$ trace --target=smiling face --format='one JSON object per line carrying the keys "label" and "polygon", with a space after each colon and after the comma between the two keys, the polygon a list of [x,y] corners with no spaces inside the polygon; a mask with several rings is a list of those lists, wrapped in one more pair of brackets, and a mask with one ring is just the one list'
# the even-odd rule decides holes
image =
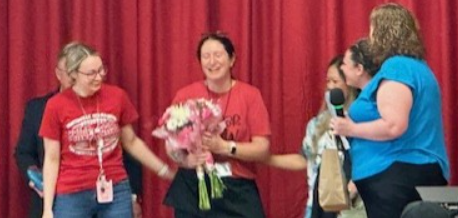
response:
{"label": "smiling face", "polygon": [[220,81],[225,79],[229,79],[231,76],[231,69],[235,61],[235,56],[230,57],[224,46],[220,41],[213,39],[207,39],[202,45],[200,52],[200,60],[201,66],[207,80]]}
{"label": "smiling face", "polygon": [[331,65],[328,69],[327,73],[326,82],[327,90],[332,90],[330,89],[338,88],[342,90],[344,94],[345,98],[347,98],[348,94],[348,86],[347,86],[345,81],[339,73],[336,65]]}
{"label": "smiling face", "polygon": [[352,57],[352,53],[349,49],[345,53],[345,54],[341,68],[345,75],[347,85],[349,85],[355,87],[362,88],[359,79],[363,72],[363,68],[361,64],[358,64],[353,61]]}
{"label": "smiling face", "polygon": [[85,93],[84,94],[88,96],[92,95],[100,89],[103,82],[104,76],[106,74],[106,70],[103,65],[101,58],[97,55],[91,55],[84,59],[81,63],[78,69],[72,72],[75,80],[74,88],[81,94]]}

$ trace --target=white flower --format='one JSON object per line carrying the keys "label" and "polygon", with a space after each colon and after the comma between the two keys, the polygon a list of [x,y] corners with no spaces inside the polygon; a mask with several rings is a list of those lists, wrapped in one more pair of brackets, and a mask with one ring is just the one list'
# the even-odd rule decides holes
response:
{"label": "white flower", "polygon": [[166,123],[166,128],[171,131],[176,131],[178,127],[177,122],[177,120],[170,118],[172,119],[169,119]]}
{"label": "white flower", "polygon": [[170,108],[169,114],[170,112],[170,116],[166,123],[166,128],[171,131],[175,131],[187,124],[189,122],[189,118],[191,114],[190,108],[184,105],[175,105]]}
{"label": "white flower", "polygon": [[177,122],[177,126],[180,127],[184,126],[186,123],[186,121],[181,119],[177,119],[176,122]]}

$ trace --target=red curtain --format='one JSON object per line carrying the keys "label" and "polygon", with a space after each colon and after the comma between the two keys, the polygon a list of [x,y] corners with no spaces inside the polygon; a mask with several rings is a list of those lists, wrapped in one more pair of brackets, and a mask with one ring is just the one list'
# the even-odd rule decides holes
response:
{"label": "red curtain", "polygon": [[[126,90],[141,116],[136,128],[138,134],[161,158],[166,159],[163,145],[151,136],[151,132],[164,109],[169,105],[174,94],[180,87],[203,78],[195,53],[197,43],[202,33],[214,30],[222,30],[232,38],[236,46],[237,58],[234,74],[238,79],[251,83],[260,89],[270,113],[273,134],[271,138],[271,152],[276,153],[298,152],[304,132],[305,124],[318,110],[325,84],[325,72],[327,63],[335,54],[344,52],[346,47],[359,38],[367,35],[369,27],[369,13],[374,6],[388,1],[376,0],[329,0],[325,1],[305,0],[230,0],[176,0],[164,1],[138,0],[98,1],[86,0],[72,1],[50,0],[2,0],[0,5],[0,79],[3,84],[0,88],[0,112],[2,120],[0,124],[0,136],[3,140],[0,162],[0,213],[2,217],[20,218],[26,215],[28,190],[15,165],[13,155],[26,100],[57,88],[57,83],[53,72],[59,47],[72,40],[80,40],[95,46],[102,54],[109,67],[107,82],[118,85]],[[415,13],[421,26],[428,53],[427,58],[441,85],[447,145],[452,171],[452,184],[457,184],[458,150],[454,145],[458,143],[457,128],[458,116],[453,113],[453,108],[458,108],[458,103],[453,93],[458,92],[455,59],[458,49],[457,37],[458,5],[457,1],[398,0]],[[302,216],[307,196],[304,172],[286,172],[260,165],[258,182],[267,216],[271,218],[298,218]],[[171,210],[161,204],[169,183],[160,180],[151,173],[144,171],[143,204],[144,217],[173,217]]]}

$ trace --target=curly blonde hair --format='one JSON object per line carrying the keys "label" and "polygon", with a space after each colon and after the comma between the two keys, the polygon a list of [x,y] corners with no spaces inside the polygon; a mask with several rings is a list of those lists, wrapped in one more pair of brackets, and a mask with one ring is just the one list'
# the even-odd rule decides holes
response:
{"label": "curly blonde hair", "polygon": [[416,19],[413,14],[401,5],[393,3],[389,3],[377,7],[372,10],[370,17],[370,22],[372,30],[371,39],[370,37],[371,52],[373,56],[375,64],[380,65],[388,58],[395,55],[403,55],[413,57],[419,59],[424,59],[425,49],[421,38],[419,34],[419,27]]}

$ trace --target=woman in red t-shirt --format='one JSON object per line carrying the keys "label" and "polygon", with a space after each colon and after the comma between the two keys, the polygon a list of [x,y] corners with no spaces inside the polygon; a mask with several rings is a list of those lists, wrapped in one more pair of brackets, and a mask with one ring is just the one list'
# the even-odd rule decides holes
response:
{"label": "woman in red t-shirt", "polygon": [[256,175],[254,162],[263,161],[269,154],[269,137],[271,132],[269,122],[268,113],[258,89],[250,85],[233,78],[231,71],[236,59],[233,44],[229,38],[219,33],[212,33],[203,37],[198,45],[197,56],[206,80],[194,83],[179,90],[174,99],[174,103],[182,102],[188,99],[201,98],[213,99],[220,104],[227,127],[221,135],[205,133],[202,140],[204,149],[208,149],[214,155],[216,168],[219,176],[223,181],[227,188],[224,192],[222,199],[212,199],[210,211],[200,211],[198,205],[198,182],[195,167],[204,163],[206,155],[198,155],[189,152],[184,161],[179,163],[180,167],[174,180],[171,185],[164,203],[175,208],[175,218],[191,218],[210,217],[227,218],[232,217],[261,218],[265,217],[257,187],[254,180]]}
{"label": "woman in red t-shirt", "polygon": [[47,103],[39,135],[44,138],[45,155],[43,168],[44,182],[44,206],[43,217],[57,217],[72,218],[91,217],[95,215],[106,218],[132,217],[132,206],[131,191],[122,160],[122,150],[121,146],[135,158],[161,177],[171,179],[175,173],[168,170],[168,166],[149,150],[143,141],[137,137],[131,124],[138,119],[138,114],[124,91],[116,86],[109,85],[102,83],[107,72],[99,54],[92,48],[84,44],[75,42],[65,46],[62,51],[65,56],[65,69],[60,69],[67,72],[73,81],[72,87],[52,97]]}

